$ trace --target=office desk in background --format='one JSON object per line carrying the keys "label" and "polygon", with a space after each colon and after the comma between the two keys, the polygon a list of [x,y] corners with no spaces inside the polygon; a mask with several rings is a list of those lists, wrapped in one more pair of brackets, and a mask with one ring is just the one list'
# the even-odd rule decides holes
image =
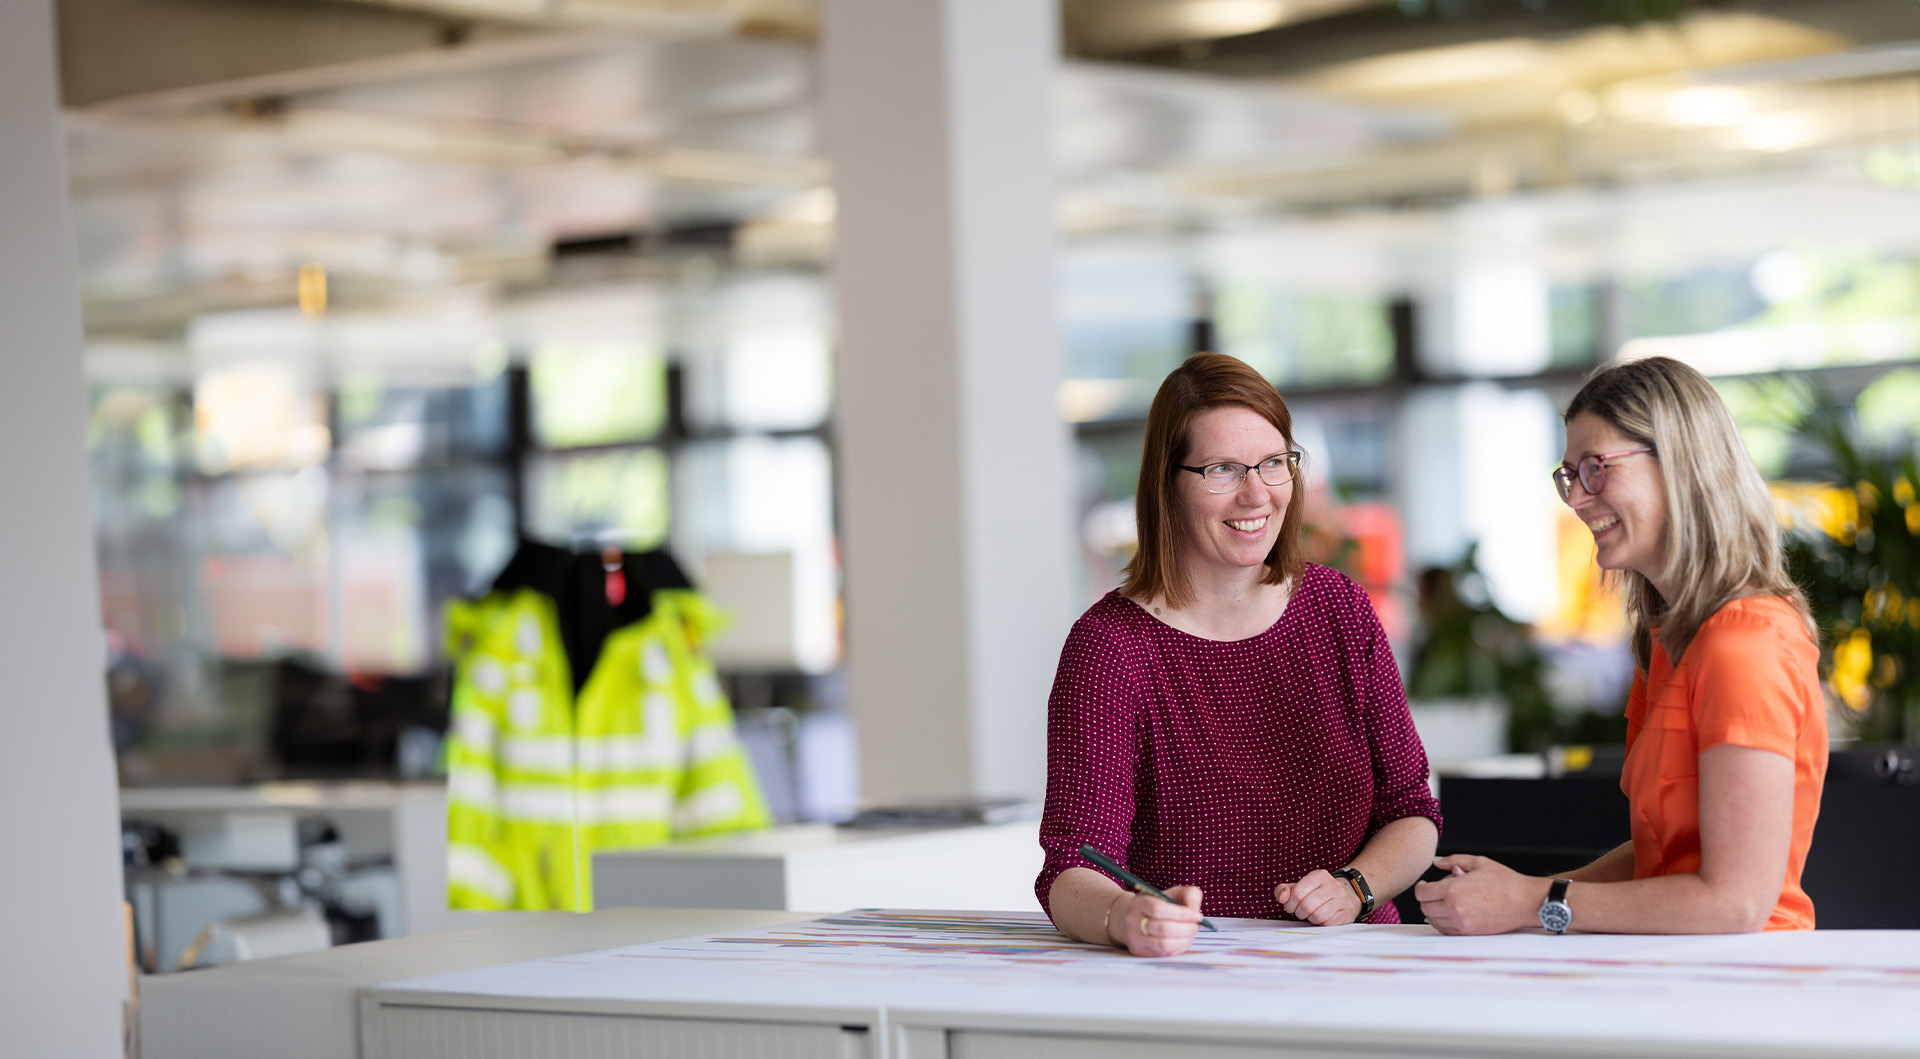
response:
{"label": "office desk in background", "polygon": [[1032,887],[1043,860],[1036,821],[930,829],[868,829],[813,825],[782,826],[763,832],[680,842],[640,850],[599,852],[594,857],[594,894],[596,907],[651,907],[819,910],[863,907],[956,908],[1040,912]]}
{"label": "office desk in background", "polygon": [[444,783],[296,781],[232,787],[124,787],[119,793],[122,820],[162,826],[177,835],[191,875],[129,870],[128,895],[134,906],[141,952],[155,970],[174,971],[182,951],[210,921],[250,916],[278,906],[244,877],[291,876],[301,868],[300,821],[322,819],[334,829],[349,867],[345,890],[377,910],[380,936],[391,937],[430,933],[474,925],[501,914],[447,909],[446,798]]}

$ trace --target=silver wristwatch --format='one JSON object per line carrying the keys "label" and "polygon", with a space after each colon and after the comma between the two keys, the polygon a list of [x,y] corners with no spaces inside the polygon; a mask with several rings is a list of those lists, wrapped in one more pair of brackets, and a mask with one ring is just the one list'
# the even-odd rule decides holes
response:
{"label": "silver wristwatch", "polygon": [[1571,881],[1561,877],[1552,880],[1549,892],[1539,909],[1538,915],[1541,925],[1548,931],[1555,934],[1564,934],[1572,923],[1572,912],[1565,898]]}

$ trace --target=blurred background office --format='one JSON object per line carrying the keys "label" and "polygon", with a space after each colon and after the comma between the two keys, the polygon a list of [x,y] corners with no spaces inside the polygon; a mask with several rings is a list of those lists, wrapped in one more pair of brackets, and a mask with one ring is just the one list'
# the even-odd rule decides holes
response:
{"label": "blurred background office", "polygon": [[[446,604],[485,590],[523,538],[583,550],[665,548],[736,624],[708,644],[775,818],[833,821],[876,797],[1038,794],[1045,682],[1066,624],[1115,583],[1133,545],[1132,498],[1146,404],[1164,373],[1199,348],[1240,356],[1276,383],[1298,416],[1312,496],[1311,548],[1368,587],[1394,640],[1433,759],[1463,768],[1581,769],[1619,740],[1630,666],[1617,608],[1592,571],[1590,538],[1547,483],[1563,442],[1556,409],[1593,364],[1658,350],[1714,376],[1776,494],[1822,624],[1835,733],[1877,744],[1920,737],[1920,510],[1913,459],[1920,426],[1920,6],[1902,0],[1071,0],[899,21],[896,48],[837,3],[790,0],[57,0],[59,93],[85,331],[86,428],[113,748],[124,788],[437,779],[447,721]],[[875,94],[919,58],[942,73]],[[915,595],[951,622],[906,620]]]}
{"label": "blurred background office", "polygon": [[[666,545],[741,623],[712,645],[748,724],[767,728],[783,752],[773,792],[785,815],[830,816],[851,806],[835,456],[834,186],[823,143],[819,11],[804,0],[313,3],[62,1],[57,11],[84,306],[102,610],[113,643],[114,738],[129,784],[430,773],[441,718],[444,602],[488,583],[522,534],[561,544]],[[1720,377],[1764,470],[1781,481],[1857,481],[1807,419],[1819,404],[1840,408],[1871,454],[1909,449],[1920,407],[1920,54],[1920,10],[1900,1],[1730,3],[1119,0],[1063,4],[1052,132],[1058,183],[1058,415],[1073,427],[1072,466],[1005,475],[1071,499],[1074,610],[1109,589],[1128,554],[1140,424],[1158,378],[1198,347],[1239,355],[1276,381],[1304,421],[1321,553],[1372,589],[1425,698],[1525,700],[1524,716],[1463,714],[1446,722],[1470,754],[1605,737],[1628,677],[1613,606],[1596,593],[1585,532],[1540,483],[1559,455],[1555,405],[1584,368],[1612,356],[1663,350]],[[1887,590],[1841,607],[1836,699],[1877,737],[1904,735],[1902,652],[1908,594],[1895,560],[1855,587]],[[1854,548],[1861,500],[1801,484],[1781,489],[1815,548]],[[289,714],[326,708],[285,694],[290,663],[381,701],[321,735]],[[794,751],[817,724],[825,774],[796,775]],[[1890,482],[1879,503],[1909,511],[1913,486]]]}

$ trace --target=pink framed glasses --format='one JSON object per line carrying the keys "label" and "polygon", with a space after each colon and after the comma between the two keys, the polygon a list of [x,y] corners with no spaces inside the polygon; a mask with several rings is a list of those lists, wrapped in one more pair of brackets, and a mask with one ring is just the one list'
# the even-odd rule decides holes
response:
{"label": "pink framed glasses", "polygon": [[1552,477],[1563,502],[1570,501],[1572,486],[1576,476],[1588,494],[1597,495],[1604,487],[1607,462],[1632,455],[1656,453],[1654,448],[1648,447],[1607,454],[1589,455],[1581,459],[1575,467],[1562,466],[1552,471]]}

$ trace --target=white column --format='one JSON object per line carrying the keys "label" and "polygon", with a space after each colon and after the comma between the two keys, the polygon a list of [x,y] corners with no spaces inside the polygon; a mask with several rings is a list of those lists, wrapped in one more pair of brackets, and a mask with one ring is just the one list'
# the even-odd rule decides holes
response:
{"label": "white column", "polygon": [[1532,390],[1507,391],[1494,382],[1479,381],[1456,385],[1419,388],[1408,398],[1401,416],[1397,444],[1403,481],[1402,510],[1408,512],[1407,556],[1412,569],[1457,564],[1469,544],[1478,542],[1477,563],[1495,603],[1510,616],[1530,623],[1548,618],[1559,601],[1555,572],[1559,502],[1547,477],[1560,456],[1556,410],[1542,393]]}
{"label": "white column", "polygon": [[0,593],[0,883],[0,1050],[9,1055],[103,1057],[120,1055],[125,987],[116,797],[104,694],[104,661],[85,450],[86,402],[75,260],[59,117],[51,0],[0,0]]}
{"label": "white column", "polygon": [[839,319],[837,422],[847,595],[849,696],[860,731],[863,795],[1038,793],[1043,788],[1045,701],[1071,611],[1073,447],[1054,404],[1060,375],[1053,243],[1052,94],[1058,54],[1056,6],[1045,0],[825,0],[822,36],[827,141],[838,205],[834,271]]}
{"label": "white column", "polygon": [[1398,417],[1395,440],[1399,510],[1406,514],[1406,547],[1408,564],[1414,575],[1427,566],[1450,566],[1458,562],[1471,540],[1465,503],[1469,467],[1464,466],[1462,403],[1459,386],[1423,386],[1409,393]]}

